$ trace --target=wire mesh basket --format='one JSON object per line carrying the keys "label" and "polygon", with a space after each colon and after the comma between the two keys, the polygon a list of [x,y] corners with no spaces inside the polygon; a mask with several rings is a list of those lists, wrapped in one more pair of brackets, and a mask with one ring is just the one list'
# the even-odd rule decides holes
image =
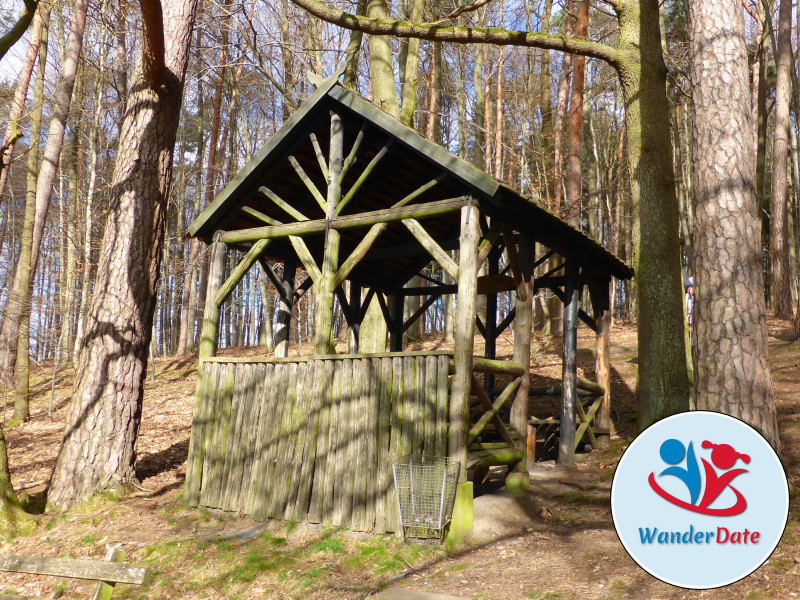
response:
{"label": "wire mesh basket", "polygon": [[446,457],[414,454],[401,457],[393,466],[393,473],[404,537],[423,539],[441,539],[444,528],[451,520],[460,468],[460,461]]}

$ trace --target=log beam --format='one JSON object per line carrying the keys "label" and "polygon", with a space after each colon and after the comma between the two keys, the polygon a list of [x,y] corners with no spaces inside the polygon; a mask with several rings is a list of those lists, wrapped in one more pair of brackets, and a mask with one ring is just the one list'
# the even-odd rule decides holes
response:
{"label": "log beam", "polygon": [[455,262],[427,232],[418,221],[412,218],[402,220],[403,224],[416,239],[454,280],[458,280],[458,266]]}
{"label": "log beam", "polygon": [[460,197],[409,206],[364,212],[359,214],[342,216],[330,219],[304,220],[300,222],[273,227],[269,226],[230,231],[221,234],[220,240],[228,244],[238,244],[256,241],[260,239],[311,235],[325,232],[327,228],[335,230],[369,227],[377,223],[387,223],[409,219],[421,219],[434,217],[458,211],[469,202],[466,198]]}
{"label": "log beam", "polygon": [[578,280],[578,265],[572,260],[567,260],[565,268],[566,273],[565,298],[563,322],[562,387],[562,402],[558,464],[565,466],[572,466],[575,462],[575,415],[577,368],[576,360],[577,344],[577,318],[580,288]]}
{"label": "log beam", "polygon": [[308,221],[308,218],[302,213],[293,207],[274,192],[265,186],[261,186],[259,189],[259,193],[269,199],[285,212],[291,216],[297,221]]}
{"label": "log beam", "polygon": [[[478,398],[485,411],[492,411],[493,405],[490,399],[477,379],[473,376],[471,379],[471,391]],[[515,446],[515,442],[502,421],[495,411],[491,419],[496,430],[507,446]],[[470,441],[470,447],[474,447],[474,443]]]}
{"label": "log beam", "polygon": [[241,212],[254,217],[267,224],[273,226],[278,226],[283,224],[282,222],[267,215],[251,207],[247,206],[243,206],[241,209]]}
{"label": "log beam", "polygon": [[[522,233],[519,237],[519,252],[517,252],[512,239],[506,238],[506,245],[514,270],[518,271],[520,279],[514,312],[514,339],[513,360],[523,366],[524,373],[512,405],[510,415],[510,424],[519,439],[526,439],[528,419],[528,405],[530,381],[531,339],[533,315],[532,294],[533,274],[532,264],[535,253],[535,245],[528,235]],[[517,465],[516,470],[526,472],[530,457],[526,454],[526,459]],[[515,259],[511,259],[511,248]]]}
{"label": "log beam", "polygon": [[269,240],[258,240],[251,248],[237,265],[226,281],[221,285],[214,298],[214,302],[218,306],[222,305],[242,278],[252,266],[260,257],[269,243]]}
{"label": "log beam", "polygon": [[326,210],[326,199],[317,188],[295,157],[290,155],[288,159],[297,174],[306,187],[323,210]]}
{"label": "log beam", "polygon": [[215,356],[217,348],[220,313],[220,306],[214,301],[223,281],[227,251],[227,246],[222,242],[216,241],[212,243],[211,250],[212,255],[207,287],[205,309],[198,350],[198,359],[202,359]]}
{"label": "log beam", "polygon": [[461,462],[460,482],[466,482],[467,442],[469,431],[469,407],[470,383],[472,375],[477,293],[477,250],[479,239],[479,211],[477,205],[471,204],[461,209],[459,246],[458,295],[455,329],[454,362],[455,372],[453,376],[450,406],[449,455]]}
{"label": "log beam", "polygon": [[611,402],[610,353],[610,328],[611,324],[610,289],[611,279],[601,279],[593,282],[590,288],[590,292],[594,315],[594,320],[597,325],[595,341],[595,369],[598,385],[602,386],[603,390],[602,402],[597,413],[595,424],[597,431],[597,442],[600,447],[608,445],[611,426],[610,408]]}
{"label": "log beam", "polygon": [[283,280],[276,284],[276,288],[280,290],[280,299],[278,310],[277,329],[275,339],[275,346],[274,355],[278,358],[284,358],[288,356],[290,333],[291,318],[294,296],[293,292],[297,263],[294,259],[289,259],[284,262],[283,271]]}
{"label": "log beam", "polygon": [[[320,270],[320,278],[316,285],[315,313],[314,354],[318,356],[335,352],[333,336],[333,319],[334,303],[336,271],[338,270],[338,256],[340,241],[340,234],[336,229],[325,227],[325,242],[322,266]],[[328,167],[329,171],[327,195],[324,205],[327,223],[336,216],[336,206],[341,202],[341,188],[339,180],[344,158],[343,142],[344,138],[343,124],[338,114],[332,112],[331,116]]]}
{"label": "log beam", "polygon": [[369,177],[377,166],[389,151],[393,144],[393,140],[390,139],[384,147],[376,154],[356,181],[350,188],[345,196],[341,199],[336,208],[336,215],[340,214],[348,203],[357,195],[364,183]]}

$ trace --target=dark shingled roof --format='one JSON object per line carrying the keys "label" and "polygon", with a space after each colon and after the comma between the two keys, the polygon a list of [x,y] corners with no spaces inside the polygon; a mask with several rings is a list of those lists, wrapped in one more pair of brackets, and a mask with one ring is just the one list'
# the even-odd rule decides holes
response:
{"label": "dark shingled roof", "polygon": [[[242,211],[245,206],[283,223],[294,221],[287,213],[258,191],[261,186],[267,187],[309,219],[321,219],[326,216],[289,161],[289,156],[293,156],[324,197],[327,187],[310,136],[315,133],[323,155],[327,157],[331,112],[335,111],[343,121],[345,156],[363,128],[363,138],[356,159],[342,183],[343,195],[355,183],[378,152],[391,140],[392,146],[341,215],[346,215],[388,208],[418,188],[445,173],[446,178],[416,199],[414,203],[469,196],[477,200],[482,216],[507,222],[517,231],[531,234],[536,241],[565,257],[577,259],[583,268],[599,276],[612,275],[626,280],[634,275],[632,269],[584,233],[575,229],[540,205],[426,139],[340,84],[338,72],[324,82],[217,196],[213,202],[191,225],[188,233],[209,243],[217,230],[231,231],[267,225],[250,211]],[[388,226],[350,276],[366,284],[390,290],[403,285],[432,259],[400,222]],[[459,215],[455,212],[423,220],[426,231],[445,249],[458,248]],[[367,229],[341,230],[340,264],[362,238]],[[272,240],[265,253],[267,258],[280,260],[296,256],[287,238]],[[305,241],[315,259],[321,264],[324,234],[305,236]]]}

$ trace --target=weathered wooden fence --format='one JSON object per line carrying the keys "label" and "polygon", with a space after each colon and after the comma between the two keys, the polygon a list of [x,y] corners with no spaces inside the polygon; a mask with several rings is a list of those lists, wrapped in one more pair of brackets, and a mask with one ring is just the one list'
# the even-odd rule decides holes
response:
{"label": "weathered wooden fence", "polygon": [[192,431],[186,481],[187,499],[191,504],[243,512],[262,518],[275,518],[343,526],[360,531],[395,531],[400,527],[390,467],[397,457],[411,453],[447,455],[448,393],[448,371],[451,352],[419,352],[315,357],[306,359],[250,359],[218,357],[202,361],[198,372],[197,405]]}

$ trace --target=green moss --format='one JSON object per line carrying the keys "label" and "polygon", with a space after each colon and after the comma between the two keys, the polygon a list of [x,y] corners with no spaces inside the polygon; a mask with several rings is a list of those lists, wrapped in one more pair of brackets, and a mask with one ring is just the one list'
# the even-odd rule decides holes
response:
{"label": "green moss", "polygon": [[340,539],[331,537],[319,540],[313,543],[313,549],[318,552],[329,550],[335,553],[341,553],[343,549],[343,545]]}

